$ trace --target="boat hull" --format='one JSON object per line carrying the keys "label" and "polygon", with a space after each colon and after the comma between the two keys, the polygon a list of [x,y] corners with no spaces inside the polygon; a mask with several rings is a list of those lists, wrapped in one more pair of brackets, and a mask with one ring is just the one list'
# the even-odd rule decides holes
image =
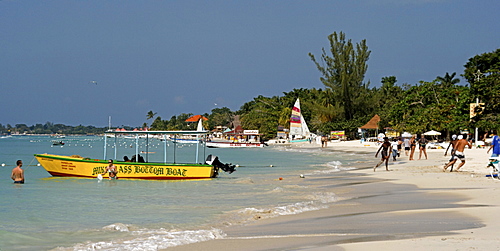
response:
{"label": "boat hull", "polygon": [[245,143],[241,142],[206,142],[206,146],[210,148],[253,148],[264,147],[264,144],[262,143],[248,143],[250,142]]}
{"label": "boat hull", "polygon": [[[118,172],[117,177],[120,179],[140,179],[163,180],[198,179],[216,178],[218,172],[214,166],[206,164],[175,164],[153,163],[117,162],[113,163],[117,168]],[[100,174],[104,173],[108,164],[106,160],[84,158],[77,156],[66,156],[47,154],[35,154],[36,158],[43,168],[53,176],[70,177],[95,178]],[[107,179],[108,174],[102,176]]]}

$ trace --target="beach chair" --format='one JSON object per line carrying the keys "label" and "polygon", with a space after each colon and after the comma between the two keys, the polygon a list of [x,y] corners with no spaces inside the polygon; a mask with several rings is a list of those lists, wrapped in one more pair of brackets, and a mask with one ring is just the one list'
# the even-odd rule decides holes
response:
{"label": "beach chair", "polygon": [[490,172],[490,176],[493,180],[497,179],[500,180],[499,170],[499,166],[500,160],[499,162],[500,157],[490,157],[489,159],[489,163],[487,167],[487,168],[491,168]]}

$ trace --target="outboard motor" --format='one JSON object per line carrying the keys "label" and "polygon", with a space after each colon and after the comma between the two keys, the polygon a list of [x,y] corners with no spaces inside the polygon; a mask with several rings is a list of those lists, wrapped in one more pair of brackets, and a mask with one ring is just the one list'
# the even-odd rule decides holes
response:
{"label": "outboard motor", "polygon": [[226,172],[230,174],[235,171],[236,167],[235,165],[232,165],[232,163],[226,164],[220,162],[218,156],[208,155],[206,161],[206,163],[215,167],[217,168],[215,169],[221,169]]}

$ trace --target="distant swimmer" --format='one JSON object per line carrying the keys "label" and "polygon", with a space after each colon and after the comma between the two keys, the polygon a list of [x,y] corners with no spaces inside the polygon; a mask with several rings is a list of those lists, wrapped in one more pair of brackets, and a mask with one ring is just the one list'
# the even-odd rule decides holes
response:
{"label": "distant swimmer", "polygon": [[19,184],[24,184],[25,179],[24,178],[24,170],[20,167],[22,167],[23,163],[21,160],[17,160],[16,164],[18,165],[12,170],[11,179],[14,180],[14,183]]}

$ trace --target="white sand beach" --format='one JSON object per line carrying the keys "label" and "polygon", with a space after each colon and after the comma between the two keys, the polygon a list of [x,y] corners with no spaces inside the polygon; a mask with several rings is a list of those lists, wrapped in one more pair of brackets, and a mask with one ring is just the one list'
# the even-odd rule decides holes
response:
{"label": "white sand beach", "polygon": [[[319,210],[267,219],[260,220],[241,226],[232,226],[222,229],[226,235],[224,238],[169,248],[168,250],[500,250],[500,218],[498,216],[500,181],[485,177],[491,171],[486,167],[488,159],[487,148],[474,149],[465,149],[466,163],[459,172],[443,172],[443,166],[448,160],[450,156],[444,157],[444,149],[428,149],[428,160],[423,159],[410,162],[404,154],[395,162],[389,161],[389,173],[382,165],[375,173],[372,168],[380,159],[373,157],[373,165],[363,169],[349,171],[349,177],[342,177],[350,186],[329,187],[329,178],[341,179],[338,177],[320,177],[292,178],[279,182],[299,183],[310,186],[317,186],[317,190],[332,191],[340,197],[335,206]],[[357,141],[330,143],[325,151],[349,151],[375,155],[378,146],[374,143],[361,143]],[[319,147],[307,144],[299,147]],[[419,159],[417,149],[415,159]]]}

